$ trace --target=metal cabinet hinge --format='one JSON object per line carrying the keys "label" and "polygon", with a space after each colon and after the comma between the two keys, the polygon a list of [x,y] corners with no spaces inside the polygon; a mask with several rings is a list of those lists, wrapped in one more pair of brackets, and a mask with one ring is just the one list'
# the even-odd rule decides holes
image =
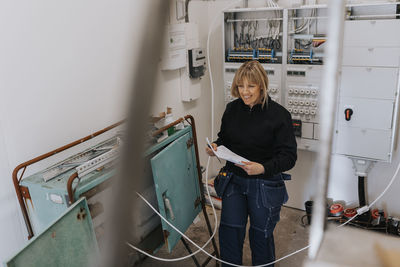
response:
{"label": "metal cabinet hinge", "polygon": [[193,144],[194,143],[193,138],[189,138],[191,139],[188,139],[187,143],[186,141],[187,145],[188,150]]}

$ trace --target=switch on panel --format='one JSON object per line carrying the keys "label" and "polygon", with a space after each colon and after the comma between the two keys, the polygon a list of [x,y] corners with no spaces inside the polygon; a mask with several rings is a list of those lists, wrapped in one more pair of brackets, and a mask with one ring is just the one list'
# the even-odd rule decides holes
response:
{"label": "switch on panel", "polygon": [[350,121],[351,117],[353,114],[353,110],[350,108],[346,108],[344,114],[345,112],[345,119],[346,121]]}
{"label": "switch on panel", "polygon": [[[292,120],[294,132],[295,136],[300,137],[301,137],[302,133],[302,121],[300,120]],[[297,114],[297,111],[296,112]]]}

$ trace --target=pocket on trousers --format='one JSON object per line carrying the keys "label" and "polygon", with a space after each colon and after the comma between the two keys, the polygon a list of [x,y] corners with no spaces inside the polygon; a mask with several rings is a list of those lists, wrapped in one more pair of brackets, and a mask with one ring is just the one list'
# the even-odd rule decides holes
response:
{"label": "pocket on trousers", "polygon": [[271,222],[276,224],[280,219],[280,216],[281,206],[277,207],[275,207],[271,208],[271,216],[270,218]]}
{"label": "pocket on trousers", "polygon": [[270,182],[264,181],[266,182],[261,182],[260,187],[260,191],[261,195],[262,203],[265,208],[272,208],[279,207],[285,203],[287,202],[288,198],[287,190],[283,181],[274,182]]}
{"label": "pocket on trousers", "polygon": [[231,173],[223,172],[220,171],[220,172],[214,181],[214,187],[216,192],[219,197],[222,197],[227,186],[229,182],[232,175]]}

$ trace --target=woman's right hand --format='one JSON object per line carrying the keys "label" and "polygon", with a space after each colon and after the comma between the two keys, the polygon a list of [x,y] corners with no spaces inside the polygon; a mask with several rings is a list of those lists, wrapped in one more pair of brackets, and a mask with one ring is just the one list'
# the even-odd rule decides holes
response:
{"label": "woman's right hand", "polygon": [[214,152],[212,152],[214,151],[212,150],[217,151],[217,144],[213,143],[211,145],[213,148],[213,150],[211,148],[210,149],[208,145],[206,148],[206,153],[210,156],[215,156]]}

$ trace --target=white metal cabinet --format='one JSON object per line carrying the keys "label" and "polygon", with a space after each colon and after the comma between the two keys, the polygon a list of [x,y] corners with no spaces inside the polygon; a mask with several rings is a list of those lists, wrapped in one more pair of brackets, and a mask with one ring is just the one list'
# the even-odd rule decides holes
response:
{"label": "white metal cabinet", "polygon": [[343,60],[342,64],[349,66],[373,66],[380,67],[384,66],[389,67],[398,67],[400,64],[400,48],[396,47],[348,47],[343,47]]}
{"label": "white metal cabinet", "polygon": [[[396,118],[398,107],[400,43],[400,20],[358,20],[345,22],[345,32],[342,67],[340,76],[339,95],[336,132],[336,153],[352,157],[364,158],[376,161],[383,161],[390,162],[393,148],[393,137],[397,122]],[[351,110],[351,117],[346,119],[345,110]]]}
{"label": "white metal cabinet", "polygon": [[389,99],[393,100],[395,97],[395,93],[397,89],[398,69],[396,68],[386,68],[364,67],[353,67],[343,66],[342,69],[340,85],[340,97],[356,97],[376,99]]}
{"label": "white metal cabinet", "polygon": [[387,20],[357,20],[345,21],[344,40],[344,46],[369,47],[400,47],[400,36],[399,32],[400,26],[400,20],[389,19]]}

